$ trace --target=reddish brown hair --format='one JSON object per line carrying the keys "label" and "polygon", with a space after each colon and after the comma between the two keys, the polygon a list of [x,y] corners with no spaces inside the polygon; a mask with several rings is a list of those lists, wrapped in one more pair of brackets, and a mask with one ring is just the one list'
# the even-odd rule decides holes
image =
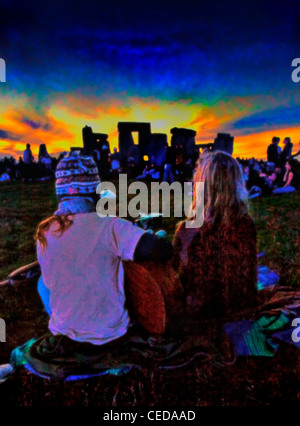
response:
{"label": "reddish brown hair", "polygon": [[38,226],[37,231],[35,235],[35,239],[41,246],[43,252],[47,246],[47,240],[45,234],[50,228],[52,224],[56,223],[58,225],[52,230],[52,234],[58,237],[62,236],[64,232],[70,228],[73,224],[73,221],[70,215],[62,215],[60,216],[54,215],[49,218],[41,222]]}

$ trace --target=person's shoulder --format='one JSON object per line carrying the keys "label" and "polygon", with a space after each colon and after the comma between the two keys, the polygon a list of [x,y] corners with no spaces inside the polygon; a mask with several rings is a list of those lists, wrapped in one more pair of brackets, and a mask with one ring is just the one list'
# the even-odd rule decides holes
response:
{"label": "person's shoulder", "polygon": [[111,224],[113,224],[116,217],[106,216],[102,217],[98,215],[96,211],[94,212],[85,213],[74,215],[74,217],[76,222],[83,222],[87,224],[94,224],[99,225],[108,226]]}
{"label": "person's shoulder", "polygon": [[128,226],[134,226],[132,222],[127,219],[116,216],[111,216],[113,217],[109,217],[110,221],[116,225],[118,225],[123,226],[121,225]]}
{"label": "person's shoulder", "polygon": [[239,230],[243,230],[247,232],[255,231],[256,227],[254,222],[250,215],[247,213],[246,213],[242,215],[236,220],[236,224]]}
{"label": "person's shoulder", "polygon": [[134,228],[137,228],[131,221],[124,218],[121,218],[117,216],[104,216],[98,215],[97,211],[89,213],[85,213],[78,215],[83,221],[87,221],[92,222],[90,221],[95,221],[107,226],[111,225],[116,226],[122,226],[126,227],[126,226]]}
{"label": "person's shoulder", "polygon": [[252,218],[248,212],[242,214],[240,214],[237,219],[236,219],[238,223],[243,224],[251,224],[253,223],[254,225],[254,222]]}
{"label": "person's shoulder", "polygon": [[130,221],[124,218],[116,217],[111,217],[111,221],[107,223],[112,225],[113,228],[115,233],[117,234],[119,233],[124,235],[128,235],[128,238],[130,238],[130,235],[141,235],[146,232],[146,231]]}
{"label": "person's shoulder", "polygon": [[135,226],[128,220],[115,216],[108,216],[102,217],[97,214],[97,212],[90,213],[86,213],[78,215],[75,215],[75,223],[77,222],[78,226],[82,226],[86,229],[105,230],[117,234],[119,233],[124,234],[128,233],[135,232],[135,230],[139,230],[144,232],[142,229]]}

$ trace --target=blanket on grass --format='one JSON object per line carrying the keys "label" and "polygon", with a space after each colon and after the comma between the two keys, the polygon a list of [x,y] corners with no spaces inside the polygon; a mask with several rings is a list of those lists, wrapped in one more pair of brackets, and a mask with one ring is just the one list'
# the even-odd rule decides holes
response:
{"label": "blanket on grass", "polygon": [[149,368],[166,369],[180,368],[197,358],[198,362],[212,361],[211,351],[200,336],[190,336],[184,340],[178,339],[167,339],[160,336],[144,336],[132,327],[126,335],[110,343],[100,346],[96,346],[89,343],[82,343],[73,341],[67,337],[59,335],[55,336],[49,332],[38,339],[33,339],[14,350],[11,355],[10,363],[14,368],[23,367],[41,377],[49,379],[61,379],[68,381],[101,376],[108,374],[117,375],[123,375],[135,368],[140,370]]}
{"label": "blanket on grass", "polygon": [[[162,370],[181,368],[194,360],[198,362],[219,362],[223,355],[217,347],[211,342],[201,326],[196,325],[185,327],[184,320],[180,322],[181,334],[177,336],[164,336],[150,335],[135,327],[130,328],[127,334],[119,339],[102,346],[97,346],[87,343],[75,342],[65,336],[54,336],[49,332],[37,339],[32,339],[14,350],[11,355],[10,364],[15,368],[23,367],[35,374],[48,379],[76,380],[109,374],[116,375],[123,375],[135,368],[140,370],[157,368]],[[255,318],[245,319],[225,324],[223,328],[225,338],[230,342],[232,356],[264,356],[271,357],[276,353],[282,341],[300,348],[300,343],[291,339],[295,328],[292,324],[295,318],[300,318],[300,293],[288,288],[278,286],[279,275],[263,266],[258,268],[258,289],[269,293],[268,301],[262,305],[259,315]]]}
{"label": "blanket on grass", "polygon": [[[175,337],[155,336],[150,336],[132,327],[126,335],[101,347],[86,343],[75,342],[65,336],[54,336],[49,332],[38,339],[33,339],[12,351],[10,363],[14,368],[23,367],[35,374],[48,379],[76,380],[109,374],[116,375],[126,374],[134,368],[139,369],[158,369],[165,370],[181,368],[194,360],[198,363],[213,362],[227,364],[220,349],[212,344],[200,328],[194,327],[194,333],[187,334]],[[292,323],[294,318],[300,317],[300,292],[278,288],[267,304],[263,305],[261,312],[258,319],[236,321],[224,325],[224,331],[230,343],[234,358],[238,356],[261,356],[270,357],[274,356],[282,342],[289,343],[300,349],[300,343],[292,339],[293,328]]]}
{"label": "blanket on grass", "polygon": [[281,341],[300,348],[300,338],[295,340],[295,319],[299,318],[300,325],[300,292],[290,288],[278,287],[275,286],[272,290],[269,298],[267,302],[261,306],[259,315],[253,319],[245,319],[224,324],[223,329],[232,346],[235,356],[265,356],[269,357],[274,356],[278,349]]}

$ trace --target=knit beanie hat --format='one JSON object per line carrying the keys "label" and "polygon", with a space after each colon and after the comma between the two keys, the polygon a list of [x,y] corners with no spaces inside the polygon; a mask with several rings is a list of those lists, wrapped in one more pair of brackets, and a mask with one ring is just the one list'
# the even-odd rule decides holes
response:
{"label": "knit beanie hat", "polygon": [[65,199],[72,199],[72,197],[88,197],[96,193],[96,189],[100,181],[97,168],[92,157],[84,156],[76,152],[71,152],[68,158],[64,158],[58,163],[55,175],[56,177],[56,193],[59,201],[63,201]]}

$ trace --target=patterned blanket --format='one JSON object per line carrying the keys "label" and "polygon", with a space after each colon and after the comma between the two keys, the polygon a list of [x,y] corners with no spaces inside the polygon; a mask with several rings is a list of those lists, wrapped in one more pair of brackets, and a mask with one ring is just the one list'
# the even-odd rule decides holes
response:
{"label": "patterned blanket", "polygon": [[292,289],[279,287],[275,286],[272,290],[267,302],[262,305],[258,317],[254,319],[246,319],[225,324],[223,328],[232,346],[236,356],[273,356],[277,352],[280,342],[288,343],[300,348],[300,343],[293,336],[295,329],[293,321],[298,317],[300,325],[300,292]]}
{"label": "patterned blanket", "polygon": [[141,369],[172,369],[179,368],[197,358],[197,362],[211,362],[213,358],[210,354],[212,350],[200,336],[190,336],[185,339],[165,338],[156,336],[145,336],[141,330],[137,331],[133,326],[126,335],[110,343],[101,346],[97,346],[87,343],[81,343],[73,341],[65,336],[54,336],[49,332],[38,339],[33,339],[12,351],[10,363],[14,368],[23,367],[41,377],[51,379],[61,379],[68,381],[105,375],[105,374],[120,375],[127,374],[132,368]]}
{"label": "patterned blanket", "polygon": [[[45,378],[52,379],[75,380],[108,374],[121,375],[128,373],[132,369],[171,369],[180,368],[193,361],[206,363],[223,362],[229,361],[231,356],[262,356],[271,357],[277,352],[280,342],[284,341],[299,348],[300,343],[291,339],[294,331],[293,320],[298,317],[300,322],[300,293],[288,288],[278,286],[279,276],[265,267],[259,267],[258,274],[258,287],[261,293],[267,292],[266,302],[262,304],[259,315],[255,318],[246,319],[225,324],[223,328],[224,347],[230,346],[230,354],[224,352],[211,341],[203,325],[189,324],[181,317],[177,324],[173,324],[173,331],[177,329],[181,332],[170,335],[166,334],[162,336],[147,334],[143,328],[131,327],[126,335],[117,340],[101,346],[97,346],[87,343],[75,342],[65,336],[54,336],[49,332],[38,339],[33,339],[12,351],[10,363],[14,368],[24,367],[35,374]],[[174,306],[167,306],[168,310],[173,313],[173,308],[178,308],[174,298]],[[165,285],[161,290],[167,294],[169,288]]]}

